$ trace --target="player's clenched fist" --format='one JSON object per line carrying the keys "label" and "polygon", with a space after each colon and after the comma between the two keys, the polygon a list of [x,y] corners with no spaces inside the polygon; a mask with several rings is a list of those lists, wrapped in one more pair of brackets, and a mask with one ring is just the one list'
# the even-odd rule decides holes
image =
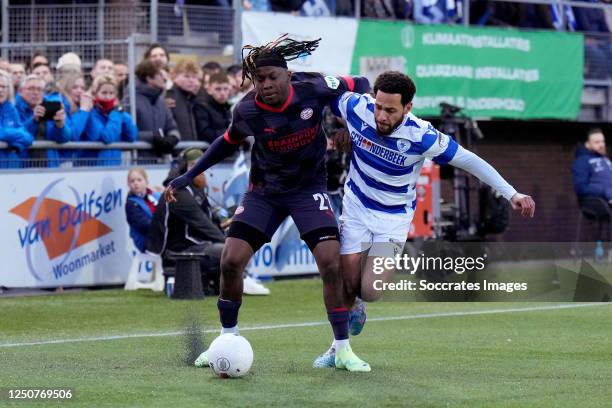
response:
{"label": "player's clenched fist", "polygon": [[520,210],[522,216],[526,216],[533,217],[535,212],[535,203],[531,196],[518,193],[516,193],[510,200],[513,210]]}

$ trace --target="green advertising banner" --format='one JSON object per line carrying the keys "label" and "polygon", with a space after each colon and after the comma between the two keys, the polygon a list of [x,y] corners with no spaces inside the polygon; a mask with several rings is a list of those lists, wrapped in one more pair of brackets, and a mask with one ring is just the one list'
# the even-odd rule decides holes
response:
{"label": "green advertising banner", "polygon": [[359,24],[351,68],[352,74],[366,75],[371,81],[380,73],[386,70],[398,70],[407,73],[416,82],[417,92],[414,101],[414,112],[418,115],[440,115],[439,102],[446,102],[463,108],[471,116],[525,119],[549,118],[566,119],[575,119],[579,111],[583,80],[583,35],[570,33],[522,31],[510,29],[470,28],[458,26],[431,26],[411,25],[400,22],[363,21]]}

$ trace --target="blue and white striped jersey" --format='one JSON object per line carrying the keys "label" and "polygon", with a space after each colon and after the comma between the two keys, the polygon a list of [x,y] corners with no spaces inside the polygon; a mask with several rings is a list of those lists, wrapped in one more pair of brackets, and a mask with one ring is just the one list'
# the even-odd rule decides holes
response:
{"label": "blue and white striped jersey", "polygon": [[408,113],[399,127],[388,136],[379,136],[376,131],[374,113],[375,99],[369,95],[362,95],[350,92],[346,92],[337,99],[331,108],[335,114],[345,119],[352,141],[351,164],[345,187],[367,208],[388,213],[406,213],[416,208],[416,184],[424,161],[428,158],[439,164],[445,164],[452,160],[460,147],[452,138],[438,131],[428,122]]}

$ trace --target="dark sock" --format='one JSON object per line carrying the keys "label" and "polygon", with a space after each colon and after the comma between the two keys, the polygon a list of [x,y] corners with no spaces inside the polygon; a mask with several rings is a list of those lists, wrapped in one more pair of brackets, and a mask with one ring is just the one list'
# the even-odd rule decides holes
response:
{"label": "dark sock", "polygon": [[221,324],[223,328],[231,328],[237,325],[237,320],[239,309],[241,305],[241,302],[236,302],[219,298],[217,304],[219,312]]}
{"label": "dark sock", "polygon": [[347,308],[335,308],[327,311],[329,320],[331,324],[334,334],[335,340],[347,340],[349,337],[348,332],[349,324],[349,312]]}

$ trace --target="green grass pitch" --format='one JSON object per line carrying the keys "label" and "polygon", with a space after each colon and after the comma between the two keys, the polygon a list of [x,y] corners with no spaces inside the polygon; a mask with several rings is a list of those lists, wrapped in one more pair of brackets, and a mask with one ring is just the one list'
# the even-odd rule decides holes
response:
{"label": "green grass pitch", "polygon": [[[118,290],[96,291],[50,296],[0,298],[0,388],[4,391],[0,406],[149,407],[307,407],[311,406],[386,407],[612,407],[612,305],[604,305],[558,308],[556,303],[428,303],[382,302],[368,305],[369,321],[361,335],[350,340],[355,352],[372,365],[372,373],[353,374],[342,371],[310,368],[314,358],[330,345],[331,334],[322,303],[322,283],[316,279],[271,282],[271,297],[245,297],[240,316],[241,333],[252,343],[255,356],[253,367],[245,378],[225,380],[214,377],[209,369],[198,369],[183,364],[184,337],[178,333],[185,327],[188,315],[197,314],[200,324],[208,330],[219,327],[215,298],[198,301],[171,301],[162,295],[147,291],[129,292]],[[8,401],[6,388],[43,388],[70,387],[76,393],[71,401]],[[206,344],[217,334],[203,333]],[[24,344],[53,341],[57,343]]]}

